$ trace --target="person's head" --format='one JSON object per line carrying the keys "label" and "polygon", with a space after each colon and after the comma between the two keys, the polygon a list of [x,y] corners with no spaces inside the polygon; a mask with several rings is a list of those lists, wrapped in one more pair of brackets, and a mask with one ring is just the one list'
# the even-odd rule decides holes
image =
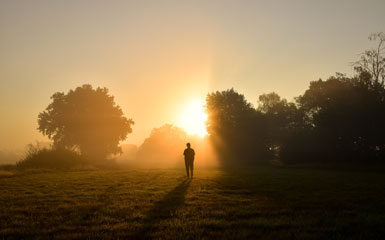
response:
{"label": "person's head", "polygon": [[190,145],[192,144],[188,143],[185,145],[189,148],[192,146]]}

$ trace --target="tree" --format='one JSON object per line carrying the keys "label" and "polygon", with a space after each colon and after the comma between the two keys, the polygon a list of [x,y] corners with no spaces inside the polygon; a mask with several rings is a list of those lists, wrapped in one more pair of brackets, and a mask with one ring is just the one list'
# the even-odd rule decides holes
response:
{"label": "tree", "polygon": [[245,97],[234,90],[235,89],[232,89],[220,92],[218,91],[207,95],[206,100],[206,107],[208,116],[207,125],[207,130],[214,145],[222,161],[228,162],[234,161],[238,163],[242,162],[253,161],[257,159],[264,159],[267,151],[267,147],[265,143],[266,136],[265,123],[261,113],[256,111],[250,103],[246,101]]}
{"label": "tree", "polygon": [[385,130],[383,123],[385,120],[385,104],[383,100],[382,92],[368,85],[366,80],[365,75],[361,74],[353,78],[349,78],[341,74],[334,77],[330,77],[327,81],[322,80],[311,82],[309,88],[298,100],[301,109],[308,115],[312,122],[314,137],[321,148],[327,154],[329,158],[340,159],[350,159],[354,158],[362,160],[367,160],[377,158],[385,150],[384,145],[385,141],[384,136]]}
{"label": "tree", "polygon": [[234,89],[230,89],[225,91],[212,93],[207,95],[206,100],[206,107],[208,114],[207,127],[208,133],[215,135],[225,133],[226,129],[227,130],[238,128],[242,125],[244,121],[251,116],[254,112],[252,105],[246,101],[245,97],[241,94],[237,93]]}
{"label": "tree", "polygon": [[354,68],[357,73],[361,74],[366,73],[370,74],[373,85],[379,87],[384,87],[385,75],[385,45],[384,47],[385,41],[385,34],[381,32],[379,33],[370,34],[369,39],[371,41],[378,41],[377,47],[369,50],[364,51],[361,55],[359,60],[353,63]]}
{"label": "tree", "polygon": [[174,126],[170,124],[166,124],[158,128],[154,128],[151,132],[150,136],[144,140],[143,144],[138,148],[136,163],[141,166],[154,167],[167,167],[179,165],[183,164],[182,157],[182,153],[186,143],[188,139],[187,133],[182,129],[178,127]]}
{"label": "tree", "polygon": [[272,93],[264,94],[259,96],[259,104],[257,110],[262,113],[265,119],[266,124],[267,136],[267,141],[269,149],[275,152],[275,155],[278,155],[281,147],[284,142],[294,129],[297,130],[303,127],[303,115],[294,103],[289,102],[285,99],[280,97],[277,93],[273,92]]}
{"label": "tree", "polygon": [[38,115],[38,130],[52,140],[55,148],[64,148],[79,151],[84,157],[95,159],[103,159],[109,154],[116,154],[122,152],[119,146],[119,142],[125,139],[128,133],[132,133],[132,126],[134,121],[125,117],[121,109],[114,101],[114,97],[108,94],[108,88],[99,88],[93,89],[91,85],[85,85],[69,91],[66,95],[62,92],[58,92],[52,95],[52,103],[42,112]]}

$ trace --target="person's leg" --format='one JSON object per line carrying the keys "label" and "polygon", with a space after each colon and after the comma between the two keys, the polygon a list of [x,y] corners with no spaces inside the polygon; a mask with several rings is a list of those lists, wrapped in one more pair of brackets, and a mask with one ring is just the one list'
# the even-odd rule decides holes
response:
{"label": "person's leg", "polygon": [[186,169],[187,177],[189,177],[189,161],[185,159],[185,165]]}
{"label": "person's leg", "polygon": [[194,165],[194,160],[191,160],[190,163],[191,177],[192,179],[193,175]]}

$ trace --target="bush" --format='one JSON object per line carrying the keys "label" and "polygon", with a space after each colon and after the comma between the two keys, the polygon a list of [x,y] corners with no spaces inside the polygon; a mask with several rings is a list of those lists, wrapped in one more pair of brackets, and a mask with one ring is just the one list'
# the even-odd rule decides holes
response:
{"label": "bush", "polygon": [[46,148],[40,148],[39,145],[34,146],[30,144],[28,149],[26,157],[22,160],[17,163],[16,166],[19,169],[37,168],[60,169],[68,169],[80,167],[85,164],[85,159],[77,153],[66,149]]}
{"label": "bush", "polygon": [[13,164],[3,164],[1,165],[0,166],[0,172],[1,170],[6,171],[11,171],[15,169],[15,165]]}

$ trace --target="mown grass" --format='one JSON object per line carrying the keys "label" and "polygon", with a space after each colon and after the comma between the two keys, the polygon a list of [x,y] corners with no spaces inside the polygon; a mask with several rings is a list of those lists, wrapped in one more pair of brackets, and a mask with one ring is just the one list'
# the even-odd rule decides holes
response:
{"label": "mown grass", "polygon": [[303,168],[278,168],[265,166],[248,169],[235,169],[228,171],[213,169],[197,169],[195,178],[191,180],[184,178],[184,169],[156,170],[104,170],[63,172],[55,171],[28,171],[7,173],[3,171],[0,175],[0,239],[206,239],[383,239],[385,235],[385,175],[379,171],[348,171],[322,170]]}

